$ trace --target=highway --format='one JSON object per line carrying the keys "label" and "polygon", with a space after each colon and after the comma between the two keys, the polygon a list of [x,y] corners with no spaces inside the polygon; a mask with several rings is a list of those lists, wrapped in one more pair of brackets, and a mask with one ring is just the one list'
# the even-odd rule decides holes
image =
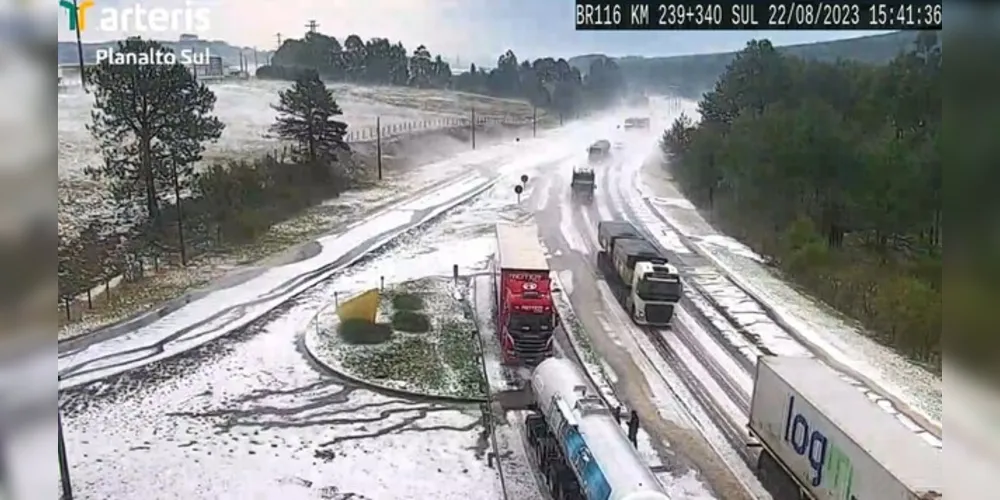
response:
{"label": "highway", "polygon": [[[696,470],[721,499],[767,498],[750,469],[755,457],[743,446],[755,357],[776,349],[753,334],[721,296],[735,289],[712,259],[668,229],[663,215],[637,192],[641,165],[655,142],[655,133],[637,132],[630,136],[614,129],[622,116],[575,124],[520,143],[487,148],[448,161],[467,166],[467,173],[319,241],[324,249],[316,257],[263,272],[229,288],[218,290],[162,318],[125,333],[78,344],[59,353],[60,400],[74,472],[85,478],[82,498],[139,498],[155,487],[171,492],[166,498],[266,497],[311,498],[318,489],[331,494],[325,498],[400,498],[397,487],[344,469],[343,463],[374,476],[379,468],[393,467],[392,475],[408,477],[414,499],[442,493],[432,485],[447,481],[457,490],[483,493],[493,474],[461,451],[478,447],[478,415],[469,409],[390,398],[348,387],[309,365],[302,353],[301,333],[311,318],[350,282],[353,269],[371,278],[409,257],[431,231],[442,238],[436,247],[469,245],[465,257],[437,257],[425,265],[398,264],[392,271],[395,281],[448,271],[459,258],[464,271],[475,272],[479,261],[487,259],[468,236],[488,230],[497,219],[533,216],[558,277],[591,344],[614,373],[615,396],[639,412],[645,429],[670,457],[661,457],[679,472]],[[596,270],[596,222],[609,219],[630,220],[649,232],[681,269],[687,289],[671,329],[638,328],[629,320]],[[573,166],[585,161],[587,144],[609,134],[625,142],[611,163],[597,170],[598,185],[593,204],[581,205],[570,199],[569,182]],[[449,458],[449,465],[421,469],[402,450],[387,458],[378,454],[388,446],[407,451],[413,444],[396,440],[417,431]],[[522,173],[530,178],[522,199],[517,200],[512,189]],[[823,355],[786,334],[782,341],[812,355]],[[467,472],[455,475],[456,462]],[[913,432],[932,434],[918,425]],[[104,474],[113,462],[116,473]]]}

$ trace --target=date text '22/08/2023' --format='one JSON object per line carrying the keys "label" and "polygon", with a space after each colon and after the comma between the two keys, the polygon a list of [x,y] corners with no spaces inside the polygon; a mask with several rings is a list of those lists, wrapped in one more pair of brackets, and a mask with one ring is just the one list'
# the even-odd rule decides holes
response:
{"label": "date text '22/08/2023'", "polygon": [[663,1],[637,0],[598,1],[576,0],[576,30],[742,30],[937,30],[941,29],[942,8],[940,0],[853,0],[832,2],[815,0],[751,2],[727,0],[708,2],[684,0]]}

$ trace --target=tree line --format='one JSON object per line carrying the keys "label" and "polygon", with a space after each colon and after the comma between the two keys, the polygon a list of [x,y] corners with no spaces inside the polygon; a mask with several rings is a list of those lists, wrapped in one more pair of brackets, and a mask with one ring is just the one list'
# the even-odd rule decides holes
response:
{"label": "tree line", "polygon": [[661,144],[671,172],[692,200],[711,211],[719,224],[774,260],[791,277],[836,308],[862,321],[881,341],[939,370],[942,358],[942,184],[941,147],[942,46],[934,32],[920,33],[912,47],[884,66],[842,61],[832,62],[809,61],[778,53],[768,40],[751,41],[727,67],[714,86],[699,102],[700,123],[682,115],[664,135]]}
{"label": "tree line", "polygon": [[[114,65],[104,62],[88,70],[86,77],[96,102],[88,128],[98,143],[103,163],[86,169],[87,175],[106,184],[118,208],[113,219],[90,221],[78,236],[58,235],[58,294],[69,318],[71,301],[90,289],[120,275],[129,280],[140,279],[149,263],[156,267],[163,257],[176,255],[185,266],[190,252],[253,239],[273,224],[302,209],[350,189],[365,176],[349,159],[350,148],[344,139],[348,125],[336,118],[343,113],[316,71],[300,73],[293,86],[280,92],[273,107],[278,115],[270,130],[289,146],[281,156],[270,155],[255,161],[230,161],[195,170],[207,144],[219,139],[225,126],[213,113],[217,97],[182,65]],[[131,38],[118,44],[118,51],[140,53],[168,50],[156,41]]]}
{"label": "tree line", "polygon": [[543,58],[522,61],[510,50],[499,56],[495,68],[486,70],[472,64],[467,72],[454,76],[451,66],[438,55],[432,55],[426,46],[420,45],[410,54],[401,42],[391,43],[387,38],[372,38],[366,42],[356,35],[349,35],[342,44],[334,37],[317,32],[309,32],[301,39],[286,39],[276,52],[269,65],[259,68],[256,76],[263,78],[294,79],[301,70],[314,70],[325,80],[360,84],[406,86],[421,88],[446,88],[501,97],[525,99],[537,106],[555,111],[567,117],[616,103],[629,89],[615,60],[600,55],[591,61],[586,76],[564,59]]}

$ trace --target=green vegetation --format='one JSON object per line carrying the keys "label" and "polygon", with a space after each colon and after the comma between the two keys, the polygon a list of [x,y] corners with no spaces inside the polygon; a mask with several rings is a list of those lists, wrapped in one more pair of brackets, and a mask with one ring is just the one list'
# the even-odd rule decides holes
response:
{"label": "green vegetation", "polygon": [[427,316],[419,312],[403,310],[393,312],[392,319],[392,326],[395,330],[410,333],[424,333],[430,330],[431,326],[431,321]]}
{"label": "green vegetation", "polygon": [[342,44],[334,37],[310,31],[303,39],[287,39],[276,52],[270,64],[257,69],[257,76],[262,78],[295,79],[303,70],[316,71],[326,80],[368,84],[406,86],[421,88],[446,88],[500,97],[524,99],[541,108],[552,110],[563,116],[570,116],[613,103],[625,89],[623,77],[616,62],[604,56],[592,58],[584,69],[588,71],[588,78],[583,78],[580,71],[564,59],[542,58],[531,61],[521,61],[509,50],[498,58],[496,68],[486,71],[471,65],[468,72],[453,77],[451,66],[438,55],[433,57],[425,45],[420,45],[409,55],[402,43],[392,43],[386,38],[374,38],[366,42],[356,35],[348,35]]}
{"label": "green vegetation", "polygon": [[[87,78],[96,100],[91,130],[100,147],[104,162],[101,167],[86,169],[91,178],[109,185],[121,219],[92,220],[78,236],[59,235],[58,294],[67,321],[73,321],[71,304],[76,296],[121,274],[129,282],[140,281],[149,262],[156,268],[168,257],[177,256],[181,268],[197,255],[256,240],[274,224],[358,185],[364,177],[351,166],[349,149],[344,140],[347,125],[333,118],[342,112],[316,73],[303,72],[292,88],[280,92],[274,133],[291,146],[280,158],[269,155],[259,160],[215,164],[198,173],[194,170],[207,142],[216,140],[225,126],[212,114],[216,96],[181,65],[112,65],[106,61],[88,71]],[[118,51],[140,53],[166,50],[159,43],[132,37],[119,45]],[[149,106],[131,105],[139,95]]]}
{"label": "green vegetation", "polygon": [[863,322],[880,341],[939,370],[942,362],[942,271],[941,46],[934,33],[921,33],[910,50],[883,67],[858,63],[809,61],[780,54],[768,41],[752,41],[736,57],[698,107],[703,120],[696,126],[683,115],[665,134],[662,143],[673,174],[692,201],[711,211],[723,228],[762,253],[770,255],[791,278],[834,307]]}
{"label": "green vegetation", "polygon": [[486,381],[483,375],[478,342],[475,337],[476,333],[475,327],[468,321],[445,320],[440,327],[440,353],[447,365],[451,367],[455,391],[455,395],[465,397],[478,397],[485,394],[485,385]]}
{"label": "green vegetation", "polygon": [[345,369],[361,377],[374,382],[394,381],[403,382],[419,391],[440,392],[444,386],[444,373],[439,363],[433,362],[437,356],[433,344],[418,338],[401,336],[394,341],[361,351],[357,350],[347,351],[342,359]]}
{"label": "green vegetation", "polygon": [[421,310],[425,307],[423,299],[420,295],[408,292],[400,292],[391,297],[392,308],[397,311],[417,311]]}
{"label": "green vegetation", "polygon": [[[694,99],[700,98],[703,91],[710,90],[714,83],[726,70],[736,57],[736,52],[663,57],[624,57],[615,59],[629,85],[657,92],[665,92]],[[783,55],[824,62],[835,62],[840,59],[881,65],[887,63],[911,46],[916,36],[914,32],[896,32],[887,34],[824,42],[778,47],[778,51]],[[600,55],[585,55],[569,59],[571,65],[585,71],[596,58],[605,57]]]}
{"label": "green vegetation", "polygon": [[[381,343],[337,342],[336,349],[345,370],[358,377],[374,383],[400,389],[431,394],[464,397],[475,397],[483,395],[485,379],[481,370],[479,347],[474,323],[464,315],[464,305],[451,297],[449,280],[429,278],[400,284],[383,292],[380,303],[380,316],[392,317],[391,337]],[[372,328],[383,328],[363,321],[356,327],[361,335],[369,335]],[[398,309],[397,304],[416,309]]]}
{"label": "green vegetation", "polygon": [[380,344],[389,341],[392,337],[393,331],[392,326],[382,323],[372,323],[363,319],[349,319],[340,323],[338,327],[338,332],[342,339],[346,342],[353,345],[371,345]]}

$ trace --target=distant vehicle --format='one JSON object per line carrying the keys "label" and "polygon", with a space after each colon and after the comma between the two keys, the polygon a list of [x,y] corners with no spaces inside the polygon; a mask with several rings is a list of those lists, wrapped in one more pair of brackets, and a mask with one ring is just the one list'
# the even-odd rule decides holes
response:
{"label": "distant vehicle", "polygon": [[650,118],[646,117],[630,117],[625,120],[625,124],[624,128],[627,130],[636,129],[650,129]]}
{"label": "distant vehicle", "polygon": [[869,499],[928,500],[943,499],[943,451],[912,432],[832,369],[815,358],[760,356],[757,363],[750,412],[749,430],[760,442],[762,449],[758,459],[757,474],[775,500],[801,499]]}
{"label": "distant vehicle", "polygon": [[593,195],[596,187],[595,180],[595,174],[593,169],[585,168],[580,168],[573,171],[571,182],[571,193],[574,198],[579,197],[589,201],[593,199]]}
{"label": "distant vehicle", "polygon": [[497,332],[502,350],[504,362],[508,364],[522,364],[529,367],[534,366],[553,353],[553,332],[558,320],[552,296],[552,282],[547,259],[539,241],[537,227],[533,225],[513,225],[501,223],[496,226],[498,250],[496,270],[494,274]]}
{"label": "distant vehicle", "polygon": [[682,294],[682,285],[677,268],[668,263],[668,259],[630,223],[621,221],[602,221],[597,224],[600,249],[597,257],[598,265],[620,302],[635,322],[640,325],[668,326],[673,316],[675,307]]}
{"label": "distant vehicle", "polygon": [[624,149],[624,143],[620,141],[616,141],[614,144],[613,149],[617,150],[621,150]]}
{"label": "distant vehicle", "polygon": [[603,139],[592,144],[588,149],[588,163],[595,164],[606,162],[610,157],[611,142],[607,140]]}
{"label": "distant vehicle", "polygon": [[610,500],[670,500],[657,479],[629,440],[605,403],[598,395],[588,390],[587,381],[573,362],[565,358],[549,358],[535,368],[530,381],[535,409],[525,417],[528,442],[538,458],[538,465],[553,498],[567,500],[593,499]]}

